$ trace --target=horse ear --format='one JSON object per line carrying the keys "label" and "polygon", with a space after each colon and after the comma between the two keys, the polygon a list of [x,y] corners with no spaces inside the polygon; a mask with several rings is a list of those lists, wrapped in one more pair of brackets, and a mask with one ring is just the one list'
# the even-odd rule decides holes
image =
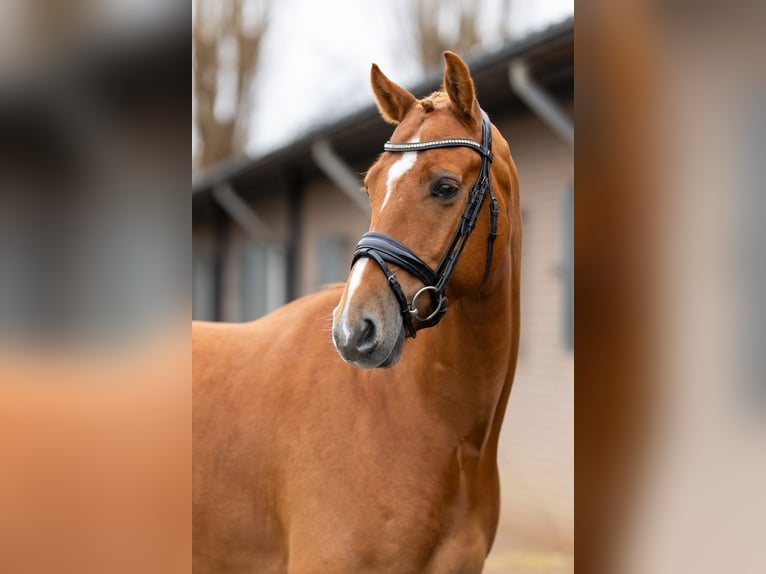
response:
{"label": "horse ear", "polygon": [[397,124],[402,121],[407,112],[417,99],[408,91],[390,80],[384,75],[376,64],[372,64],[371,73],[371,82],[373,90],[379,110],[384,120],[390,123]]}
{"label": "horse ear", "polygon": [[471,116],[474,110],[475,96],[475,88],[468,67],[462,59],[456,54],[449,51],[443,53],[445,61],[444,88],[451,102],[456,109],[465,116]]}

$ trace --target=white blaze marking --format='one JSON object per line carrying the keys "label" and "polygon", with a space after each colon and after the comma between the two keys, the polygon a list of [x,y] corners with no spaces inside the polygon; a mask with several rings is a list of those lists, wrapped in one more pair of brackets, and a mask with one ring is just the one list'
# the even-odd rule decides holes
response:
{"label": "white blaze marking", "polygon": [[368,258],[361,258],[354,266],[348,281],[346,297],[343,310],[341,317],[341,327],[346,343],[351,336],[351,332],[348,320],[348,310],[355,291],[360,284],[363,272],[369,260]]}
{"label": "white blaze marking", "polygon": [[[417,152],[406,152],[390,167],[387,178],[387,188],[385,197],[380,210],[384,209],[392,193],[395,184],[408,170],[412,168],[416,161],[417,157]],[[420,131],[411,139],[406,143],[419,143]]]}

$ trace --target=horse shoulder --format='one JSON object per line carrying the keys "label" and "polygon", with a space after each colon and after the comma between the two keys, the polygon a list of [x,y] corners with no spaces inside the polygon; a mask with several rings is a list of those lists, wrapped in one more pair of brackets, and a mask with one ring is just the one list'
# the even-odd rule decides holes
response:
{"label": "horse shoulder", "polygon": [[194,323],[192,327],[193,376],[194,486],[195,521],[194,526],[195,569],[201,571],[279,571],[285,560],[284,531],[276,504],[284,488],[284,446],[295,440],[301,427],[301,396],[310,384],[307,378],[312,371],[328,371],[320,365],[329,357],[342,364],[334,353],[329,336],[323,337],[316,327],[326,321],[339,298],[339,291],[328,290],[299,299],[256,321],[240,324]]}

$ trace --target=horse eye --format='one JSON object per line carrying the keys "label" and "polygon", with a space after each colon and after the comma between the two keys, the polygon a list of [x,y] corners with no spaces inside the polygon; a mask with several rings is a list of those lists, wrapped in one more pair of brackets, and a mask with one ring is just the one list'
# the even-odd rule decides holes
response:
{"label": "horse eye", "polygon": [[459,187],[452,183],[444,182],[440,182],[432,189],[432,194],[442,198],[450,198],[457,194]]}

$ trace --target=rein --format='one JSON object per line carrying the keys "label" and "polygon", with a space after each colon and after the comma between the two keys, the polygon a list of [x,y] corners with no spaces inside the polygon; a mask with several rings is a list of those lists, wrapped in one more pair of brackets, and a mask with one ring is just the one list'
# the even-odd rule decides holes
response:
{"label": "rein", "polygon": [[[488,238],[488,252],[482,284],[486,281],[491,267],[494,243],[497,233],[499,207],[490,182],[490,166],[493,159],[491,125],[487,115],[482,109],[482,143],[460,137],[412,143],[385,142],[384,151],[398,153],[453,147],[466,147],[477,151],[482,157],[481,169],[476,182],[469,191],[468,202],[459,224],[438,267],[434,270],[405,245],[389,235],[378,232],[368,232],[363,235],[355,249],[351,266],[360,258],[367,257],[375,260],[384,273],[399,303],[406,330],[409,336],[416,338],[415,320],[419,321],[421,329],[437,325],[447,310],[448,301],[445,292],[459,257],[474,228],[487,194],[490,196],[490,218],[491,228]],[[425,285],[408,302],[399,282],[387,263],[395,264],[419,279]],[[430,293],[432,306],[425,318],[418,313],[416,302],[423,293]]]}

